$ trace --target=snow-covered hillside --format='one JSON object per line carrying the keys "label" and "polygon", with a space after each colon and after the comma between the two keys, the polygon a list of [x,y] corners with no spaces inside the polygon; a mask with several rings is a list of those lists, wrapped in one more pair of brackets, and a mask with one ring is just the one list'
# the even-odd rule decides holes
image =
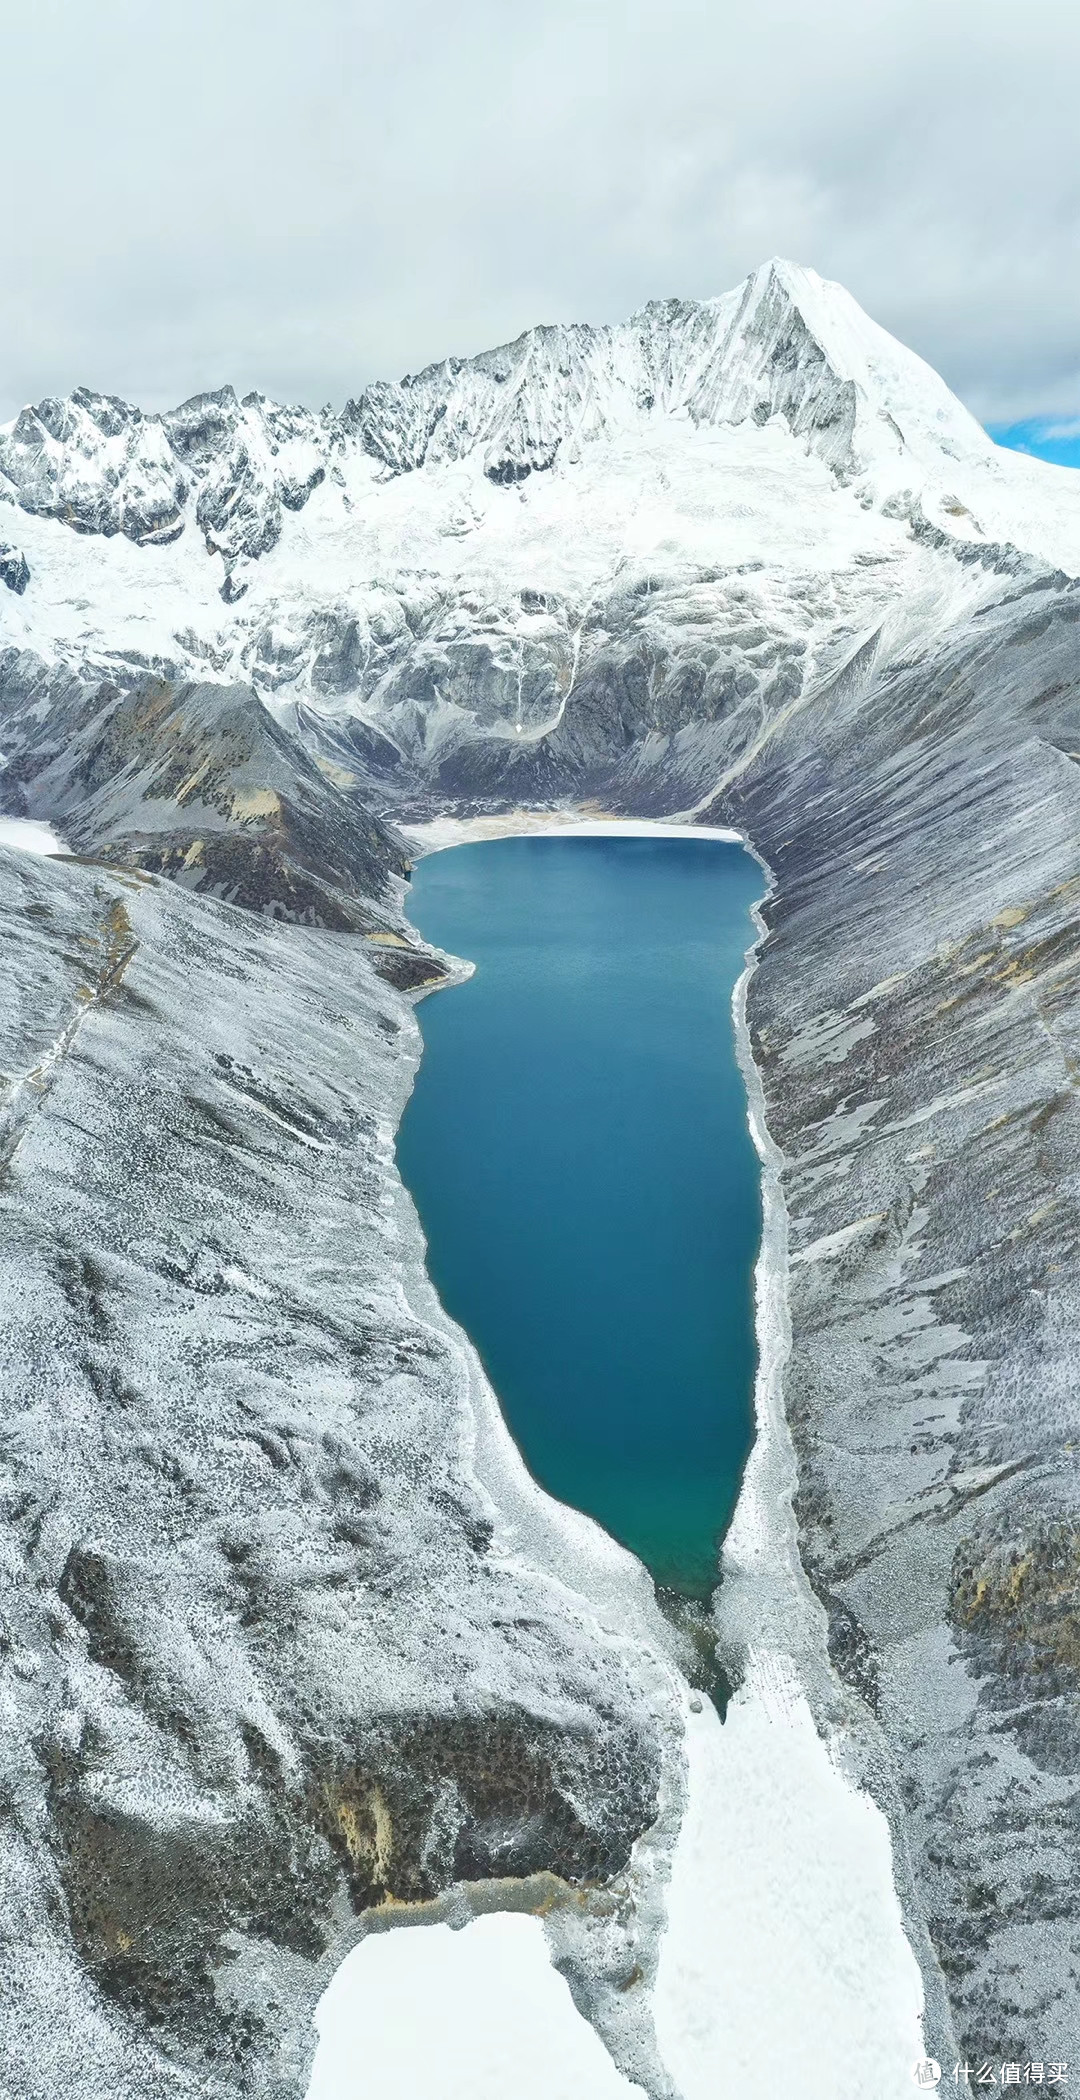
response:
{"label": "snow-covered hillside", "polygon": [[[339,415],[287,408],[225,388],[158,417],[85,391],[26,410],[0,437],[1,646],[47,669],[129,684],[149,671],[172,682],[245,683],[306,742],[332,782],[391,810],[429,791],[459,796],[477,770],[486,792],[534,800],[559,783],[598,793],[597,753],[633,746],[632,772],[663,766],[665,808],[692,807],[715,781],[719,753],[744,750],[765,716],[803,702],[873,640],[876,662],[931,645],[962,611],[997,591],[1003,547],[1074,574],[1080,571],[1080,482],[1068,472],[998,450],[931,369],[869,320],[843,289],[789,263],[773,262],[713,302],[655,302],[621,327],[534,328],[513,345],[369,389]],[[51,814],[28,790],[18,813]],[[626,636],[638,664],[627,690]]]}
{"label": "snow-covered hillside", "polygon": [[533,328],[513,344],[468,360],[451,359],[399,384],[375,384],[339,415],[281,406],[225,387],[158,417],[85,390],[26,409],[0,435],[0,535],[27,559],[29,584],[2,604],[4,639],[40,651],[105,661],[117,655],[253,678],[263,692],[366,697],[396,633],[426,629],[438,601],[459,600],[459,627],[494,625],[529,649],[540,614],[520,594],[555,595],[579,615],[627,569],[757,565],[784,572],[847,573],[853,600],[870,561],[907,553],[913,511],[962,541],[1007,542],[1073,573],[1080,568],[1080,486],[1068,472],[998,450],[930,368],[874,325],[843,289],[787,262],[769,262],[733,292],[707,303],[655,302],[622,326]]}
{"label": "snow-covered hillside", "polygon": [[[928,2052],[948,2061],[1080,2056],[1072,1920],[1079,1890],[1076,1336],[1080,1333],[1080,477],[996,449],[940,380],[833,286],[775,262],[722,299],[654,304],[621,327],[537,329],[497,351],[370,389],[340,414],[287,408],[226,388],[159,417],[80,390],[0,432],[0,813],[61,837],[60,860],[0,850],[9,1049],[4,1193],[15,1255],[4,1368],[14,1620],[0,1632],[0,1760],[12,1781],[16,1842],[4,1915],[20,1921],[0,1949],[19,2100],[86,2093],[293,2100],[303,2085],[305,2008],[355,1931],[354,1907],[427,1904],[464,1879],[568,1885],[558,1965],[625,2072],[670,2100],[676,2047],[684,2100],[730,2074],[736,2046],[762,2082],[745,1990],[758,1973],[799,2012],[793,2048],[810,2032],[784,1949],[815,1948],[857,2026],[891,2034],[889,2081],[867,2060],[829,2061],[830,1993],[812,1987],[822,2090],[884,2099],[910,2087],[916,1995],[910,1966],[880,1960],[829,1812],[819,1827],[757,1732],[787,1727],[796,1680],[812,1714],[804,1746],[873,1789],[893,1831],[905,1931],[923,1977]],[[736,1691],[725,1753],[752,1757],[799,1824],[763,1848],[739,1782],[741,1882],[675,1860],[664,1976],[648,2004],[663,1910],[651,1866],[675,1840],[688,1735],[666,1658],[669,1636],[617,1549],[554,1512],[517,1470],[481,1371],[433,1298],[390,1141],[415,1052],[415,1020],[400,996],[445,971],[402,916],[405,869],[423,818],[460,834],[509,811],[693,818],[738,827],[772,873],[756,964],[738,1015],[765,1188],[758,1435],[715,1606],[720,1660]],[[698,1953],[699,1918],[748,1918],[738,2040]],[[861,1979],[871,1952],[894,2011],[880,2020]],[[798,1856],[805,1932],[784,1872]]]}

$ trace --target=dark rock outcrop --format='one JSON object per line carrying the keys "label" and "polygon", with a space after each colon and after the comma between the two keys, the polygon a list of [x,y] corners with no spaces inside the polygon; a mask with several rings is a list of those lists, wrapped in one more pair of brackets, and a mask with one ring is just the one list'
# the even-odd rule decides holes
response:
{"label": "dark rock outcrop", "polygon": [[29,565],[21,551],[7,543],[0,543],[0,581],[11,591],[20,596],[24,593],[30,580]]}
{"label": "dark rock outcrop", "polygon": [[342,930],[374,931],[398,915],[388,896],[388,877],[405,869],[403,846],[357,795],[346,794],[269,714],[248,686],[195,685],[146,676],[98,683],[9,651],[0,661],[0,723],[8,760],[4,776],[5,800],[25,814],[50,813],[74,851],[170,874],[185,886],[285,920]]}

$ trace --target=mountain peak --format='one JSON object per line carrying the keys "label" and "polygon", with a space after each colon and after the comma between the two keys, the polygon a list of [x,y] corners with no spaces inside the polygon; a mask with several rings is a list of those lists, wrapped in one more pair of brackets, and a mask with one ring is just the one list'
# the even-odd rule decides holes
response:
{"label": "mountain peak", "polygon": [[701,424],[765,423],[778,416],[845,481],[910,457],[924,465],[943,451],[955,457],[986,453],[990,441],[929,366],[877,327],[842,287],[785,258],[773,256],[729,293],[702,303],[674,298],[649,302],[626,322],[609,327],[547,325],[528,330],[512,342],[469,359],[448,359],[396,385],[379,382],[346,409],[346,424],[392,473],[483,449],[486,473],[496,482],[520,481],[591,438],[624,430],[642,415],[685,414]]}
{"label": "mountain peak", "polygon": [[546,324],[471,358],[450,357],[398,382],[375,382],[338,417],[277,405],[255,391],[240,401],[231,385],[199,394],[156,417],[82,387],[65,401],[44,400],[0,433],[0,472],[22,508],[91,531],[160,543],[183,531],[193,495],[195,523],[226,562],[265,553],[280,535],[283,509],[299,509],[344,451],[358,446],[392,476],[476,454],[493,484],[515,484],[575,456],[594,439],[627,435],[671,414],[713,428],[780,421],[846,483],[870,476],[878,493],[953,459],[985,458],[991,442],[929,366],[876,326],[842,287],[783,257],[771,257],[730,292],[709,301],[653,300],[621,325]]}

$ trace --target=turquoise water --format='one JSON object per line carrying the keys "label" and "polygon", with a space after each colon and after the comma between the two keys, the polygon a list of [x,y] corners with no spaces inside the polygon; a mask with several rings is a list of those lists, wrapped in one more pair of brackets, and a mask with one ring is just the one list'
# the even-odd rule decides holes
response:
{"label": "turquoise water", "polygon": [[749,908],[764,888],[757,864],[737,845],[704,840],[533,837],[472,844],[423,858],[412,877],[408,915],[428,940],[477,964],[471,980],[420,1003],[424,1053],[398,1138],[398,1162],[427,1234],[429,1271],[445,1306],[475,1342],[530,1471],[557,1497],[587,1511],[642,1557],[660,1583],[700,1597],[714,1583],[717,1542],[731,1516],[752,1434],[753,1270],[760,1233],[760,1179],[735,1050],[730,998],[753,932]]}

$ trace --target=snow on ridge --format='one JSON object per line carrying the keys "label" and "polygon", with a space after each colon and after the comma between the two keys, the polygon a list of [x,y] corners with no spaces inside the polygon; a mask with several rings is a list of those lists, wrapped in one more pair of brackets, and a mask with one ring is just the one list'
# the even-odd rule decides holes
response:
{"label": "snow on ridge", "polygon": [[45,399],[0,430],[0,472],[23,511],[57,520],[80,532],[125,537],[140,545],[168,545],[192,522],[204,537],[208,552],[257,557],[274,545],[281,532],[282,508],[298,509],[325,474],[324,425],[307,410],[283,408],[253,393],[240,402],[231,387],[200,395],[161,415],[149,415],[118,399],[78,388],[66,400]]}
{"label": "snow on ridge", "polygon": [[532,328],[511,343],[466,359],[451,358],[397,382],[374,382],[338,416],[278,404],[254,393],[240,401],[231,387],[199,395],[159,416],[81,387],[65,400],[43,400],[0,431],[0,472],[21,508],[85,530],[160,545],[193,524],[226,561],[265,554],[281,535],[283,510],[298,510],[345,453],[359,449],[392,476],[482,451],[485,475],[496,484],[515,484],[597,438],[634,430],[653,417],[687,417],[696,425],[761,424],[778,415],[844,480],[910,452],[926,466],[928,455],[968,459],[993,453],[991,441],[930,368],[877,327],[844,290],[805,268],[774,258],[733,291],[711,301],[656,300],[617,326],[561,325]]}
{"label": "snow on ridge", "polygon": [[[1080,574],[1080,477],[998,449],[929,367],[870,320],[842,287],[777,258],[712,301],[656,300],[617,326],[543,326],[473,358],[451,358],[397,383],[377,382],[341,413],[316,413],[224,387],[155,417],[86,388],[26,410],[0,433],[0,501],[24,513],[0,552],[0,641],[84,669],[249,680],[276,711],[308,703],[334,714],[400,714],[407,743],[453,727],[469,646],[491,655],[510,696],[512,734],[537,735],[559,715],[589,621],[635,573],[686,580],[759,568],[761,615],[770,630],[806,640],[825,671],[837,650],[917,599],[949,613],[959,588],[947,540],[990,548],[1003,541],[1073,574]],[[516,698],[542,656],[562,693],[521,712]],[[717,604],[699,614],[724,625],[733,593],[710,583]],[[915,545],[924,519],[938,538],[936,554]]]}
{"label": "snow on ridge", "polygon": [[707,302],[653,301],[615,327],[548,326],[529,329],[514,342],[467,360],[446,360],[394,385],[380,382],[347,407],[342,421],[393,473],[463,455],[480,444],[491,480],[512,483],[552,464],[560,449],[631,426],[643,415],[687,415],[695,424],[765,423],[778,414],[844,479],[906,452],[964,458],[992,452],[992,442],[929,366],[872,322],[846,291],[804,267],[773,258],[731,292]]}

